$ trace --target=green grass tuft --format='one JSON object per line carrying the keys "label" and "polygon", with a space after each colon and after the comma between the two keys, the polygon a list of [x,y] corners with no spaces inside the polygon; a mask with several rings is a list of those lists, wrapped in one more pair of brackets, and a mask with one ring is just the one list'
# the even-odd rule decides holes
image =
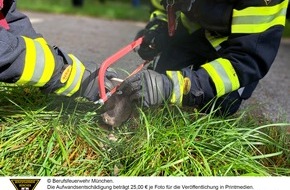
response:
{"label": "green grass tuft", "polygon": [[99,123],[98,107],[90,104],[52,95],[48,96],[44,95],[37,89],[2,85],[0,92],[0,100],[1,104],[0,113],[1,118],[0,131],[0,176],[116,176],[225,176],[290,176],[290,145],[285,131],[288,124],[284,123],[268,124],[258,124],[243,113],[231,118],[221,118],[213,117],[213,113],[206,115],[193,110],[182,110],[174,106],[166,106],[162,108],[146,110],[140,110],[136,117],[128,121],[122,127],[112,131],[103,129]]}

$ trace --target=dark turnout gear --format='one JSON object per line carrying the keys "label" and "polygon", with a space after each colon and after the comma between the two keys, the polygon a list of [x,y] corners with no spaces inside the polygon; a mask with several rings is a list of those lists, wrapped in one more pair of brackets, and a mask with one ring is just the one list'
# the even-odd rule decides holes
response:
{"label": "dark turnout gear", "polygon": [[[256,86],[259,80],[265,76],[269,70],[276,56],[285,24],[288,0],[274,0],[270,1],[258,0],[245,1],[241,0],[181,0],[179,1],[163,1],[163,3],[176,3],[174,9],[178,15],[176,22],[178,23],[175,33],[167,42],[171,45],[160,53],[159,59],[156,59],[155,71],[165,74],[173,81],[174,86],[170,98],[172,103],[176,103],[186,105],[191,105],[204,106],[217,97],[217,102],[221,107],[222,111],[228,110],[230,114],[234,113],[240,105],[241,101],[250,97]],[[166,14],[165,8],[160,5],[160,0],[152,0],[152,5],[156,5],[157,10],[151,12],[154,17]]]}
{"label": "dark turnout gear", "polygon": [[152,70],[147,70],[147,69],[141,71],[134,75],[124,81],[118,89],[120,91],[121,91],[123,96],[127,97],[129,96],[131,101],[141,101],[142,105],[146,106],[146,107],[158,105],[169,99],[172,89],[172,82],[165,76],[167,75],[160,74]]}
{"label": "dark turnout gear", "polygon": [[[0,6],[3,2],[3,7],[0,12],[2,16],[0,24],[0,68],[1,66],[0,79],[1,82],[14,83],[21,85],[32,85],[41,88],[43,91],[48,93],[53,92],[57,94],[66,96],[79,95],[93,101],[98,100],[98,85],[96,81],[97,73],[98,68],[96,64],[90,64],[80,61],[78,58],[71,54],[67,54],[60,50],[59,48],[50,46],[40,34],[36,33],[27,17],[16,10],[16,1],[12,0],[0,0]],[[4,24],[6,23],[8,27]]]}

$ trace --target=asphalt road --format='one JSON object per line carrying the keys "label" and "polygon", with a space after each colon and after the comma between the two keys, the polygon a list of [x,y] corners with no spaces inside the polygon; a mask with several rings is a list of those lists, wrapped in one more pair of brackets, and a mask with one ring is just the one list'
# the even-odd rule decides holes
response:
{"label": "asphalt road", "polygon": [[[93,61],[99,64],[122,47],[126,45],[132,41],[137,31],[143,27],[145,23],[140,23],[124,21],[111,21],[93,18],[62,15],[53,15],[49,14],[25,12],[30,18],[36,31],[42,34],[51,45],[56,45],[68,53],[72,53],[84,61]],[[258,114],[274,121],[286,121],[290,122],[290,53],[290,40],[283,39],[276,59],[270,71],[258,86],[252,97],[243,104],[241,110],[247,109],[253,111],[253,113]],[[132,71],[142,60],[133,52],[132,52],[117,62],[113,67],[120,71],[121,75],[125,75],[126,71]]]}

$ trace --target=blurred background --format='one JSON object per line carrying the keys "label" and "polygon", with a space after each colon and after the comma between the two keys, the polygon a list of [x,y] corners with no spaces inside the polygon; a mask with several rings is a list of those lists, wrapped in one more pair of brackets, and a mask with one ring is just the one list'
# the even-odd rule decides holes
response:
{"label": "blurred background", "polygon": [[102,18],[107,19],[122,20],[143,21],[147,21],[149,17],[149,8],[150,0],[18,0],[17,3],[18,9],[28,11],[37,11],[42,12],[61,13],[68,14],[81,15]]}
{"label": "blurred background", "polygon": [[[43,12],[54,13],[70,14],[87,16],[100,18],[112,20],[126,20],[146,22],[149,18],[150,0],[21,0],[17,2],[18,4],[18,9],[22,10]],[[289,21],[286,22],[286,28],[284,33],[284,37],[290,37],[290,30]]]}

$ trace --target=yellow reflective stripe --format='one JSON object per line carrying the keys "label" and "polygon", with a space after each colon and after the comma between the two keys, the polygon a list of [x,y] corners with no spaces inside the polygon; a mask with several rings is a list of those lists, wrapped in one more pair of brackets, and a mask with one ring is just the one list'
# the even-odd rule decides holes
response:
{"label": "yellow reflective stripe", "polygon": [[220,58],[208,63],[207,63],[201,66],[208,72],[208,73],[212,79],[216,89],[217,97],[219,97],[225,94],[233,91],[238,89],[240,86],[239,80],[236,72],[229,60],[221,58]]}
{"label": "yellow reflective stripe", "polygon": [[200,25],[198,23],[190,21],[182,12],[180,15],[180,17],[181,21],[184,27],[187,29],[188,33],[190,33],[190,34],[199,29],[200,27]]}
{"label": "yellow reflective stripe", "polygon": [[165,13],[161,11],[157,10],[153,12],[152,12],[150,16],[150,20],[152,20],[156,18],[160,20],[162,20],[166,22],[167,22],[167,17]]}
{"label": "yellow reflective stripe", "polygon": [[228,39],[227,35],[226,37],[216,37],[210,34],[211,33],[207,31],[206,30],[205,35],[207,39],[211,44],[214,48],[218,48],[220,44]]}
{"label": "yellow reflective stripe", "polygon": [[288,4],[289,0],[284,0],[279,4],[272,6],[254,7],[248,7],[239,11],[238,11],[234,9],[234,11],[237,11],[237,16],[251,16],[255,15],[260,16],[271,15],[275,14],[281,10],[279,9],[285,8],[287,9]]}
{"label": "yellow reflective stripe", "polygon": [[245,9],[241,10],[238,10],[234,9],[233,12],[232,28],[232,33],[259,33],[264,31],[276,25],[281,25],[285,26],[286,17],[285,17],[288,4],[289,0],[285,0],[281,3],[273,6],[259,7],[249,7]]}
{"label": "yellow reflective stripe", "polygon": [[44,71],[41,77],[36,85],[37,86],[44,86],[51,78],[53,74],[55,67],[55,60],[53,55],[49,47],[46,42],[43,38],[39,38],[34,41],[36,41],[40,43],[44,51],[44,66],[43,71]]}
{"label": "yellow reflective stripe", "polygon": [[214,68],[210,63],[206,63],[208,64],[202,65],[202,66],[208,73],[212,79],[213,83],[214,82],[217,94],[218,97],[223,96],[221,95],[225,94],[225,89],[222,78],[219,75]]}
{"label": "yellow reflective stripe", "polygon": [[161,0],[151,0],[151,4],[152,3],[154,7],[159,9],[164,10],[164,7],[160,4]]}
{"label": "yellow reflective stripe", "polygon": [[172,80],[173,84],[173,91],[170,100],[171,103],[175,104],[180,105],[182,104],[183,94],[184,78],[181,71],[166,71],[167,76]]}
{"label": "yellow reflective stripe", "polygon": [[47,43],[45,39],[41,37],[36,39],[34,39],[42,44],[47,45]]}
{"label": "yellow reflective stripe", "polygon": [[73,60],[71,73],[65,85],[56,91],[55,92],[55,93],[60,95],[70,96],[72,95],[79,90],[81,83],[82,79],[85,69],[84,65],[74,56],[70,54],[69,53],[69,57]]}
{"label": "yellow reflective stripe", "polygon": [[23,37],[25,44],[26,48],[26,52],[25,56],[23,73],[22,74],[18,81],[17,80],[16,84],[26,84],[31,81],[31,80],[33,76],[34,71],[36,67],[36,48],[33,40],[29,38]]}
{"label": "yellow reflective stripe", "polygon": [[50,79],[53,73],[55,66],[55,61],[52,53],[49,48],[44,39],[42,40],[34,40],[26,37],[22,37],[24,40],[26,48],[26,49],[23,72],[16,84],[27,84],[40,87],[45,85]]}

